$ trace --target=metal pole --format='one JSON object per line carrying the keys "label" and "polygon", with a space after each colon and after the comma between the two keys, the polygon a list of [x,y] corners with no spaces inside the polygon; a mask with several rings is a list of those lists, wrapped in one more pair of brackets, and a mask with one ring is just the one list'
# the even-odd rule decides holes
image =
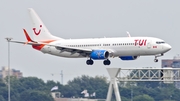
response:
{"label": "metal pole", "polygon": [[61,82],[63,86],[63,70],[61,70]]}
{"label": "metal pole", "polygon": [[10,42],[12,38],[5,38],[8,42],[8,101],[10,101]]}
{"label": "metal pole", "polygon": [[106,99],[106,101],[111,101],[113,90],[113,84],[112,79],[109,85],[108,93]]}
{"label": "metal pole", "polygon": [[131,85],[131,101],[133,101],[133,89],[134,83],[129,84]]}
{"label": "metal pole", "polygon": [[131,101],[133,101],[133,89],[131,84]]}
{"label": "metal pole", "polygon": [[116,79],[115,77],[113,80],[114,81],[113,86],[116,99],[116,101],[121,101],[121,97],[119,91],[119,90]]}
{"label": "metal pole", "polygon": [[131,101],[133,101],[132,98],[132,84],[131,87]]}

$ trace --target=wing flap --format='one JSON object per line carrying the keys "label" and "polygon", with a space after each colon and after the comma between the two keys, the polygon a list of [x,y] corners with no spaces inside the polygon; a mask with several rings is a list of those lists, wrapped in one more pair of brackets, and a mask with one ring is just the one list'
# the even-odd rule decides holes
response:
{"label": "wing flap", "polygon": [[62,46],[52,45],[47,45],[49,46],[53,46],[57,49],[63,51],[71,52],[74,53],[74,52],[77,53],[91,53],[92,51],[92,49],[86,49],[73,47]]}

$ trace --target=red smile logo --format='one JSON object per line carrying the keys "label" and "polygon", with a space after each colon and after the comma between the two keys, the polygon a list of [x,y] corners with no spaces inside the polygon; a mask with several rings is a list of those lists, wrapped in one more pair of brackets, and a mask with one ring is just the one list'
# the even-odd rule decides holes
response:
{"label": "red smile logo", "polygon": [[[40,31],[36,32],[36,28],[33,28],[34,33],[35,35],[39,35],[41,31],[41,29],[38,30]],[[42,29],[42,25],[40,25],[40,29],[41,27]]]}

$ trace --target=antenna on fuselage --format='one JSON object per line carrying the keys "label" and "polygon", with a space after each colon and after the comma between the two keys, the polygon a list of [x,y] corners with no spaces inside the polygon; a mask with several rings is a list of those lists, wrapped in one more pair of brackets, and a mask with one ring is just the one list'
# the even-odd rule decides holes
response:
{"label": "antenna on fuselage", "polygon": [[130,37],[131,37],[130,33],[127,31],[126,32],[129,38]]}

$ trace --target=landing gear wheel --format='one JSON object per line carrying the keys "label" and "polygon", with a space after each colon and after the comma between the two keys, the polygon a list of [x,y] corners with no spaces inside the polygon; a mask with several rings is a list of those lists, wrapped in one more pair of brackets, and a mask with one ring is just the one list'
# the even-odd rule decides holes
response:
{"label": "landing gear wheel", "polygon": [[158,59],[154,59],[154,62],[158,62]]}
{"label": "landing gear wheel", "polygon": [[94,61],[90,59],[91,60],[87,60],[86,63],[88,65],[93,65]]}
{"label": "landing gear wheel", "polygon": [[110,65],[111,63],[111,61],[107,59],[108,60],[104,60],[103,63],[105,65]]}

